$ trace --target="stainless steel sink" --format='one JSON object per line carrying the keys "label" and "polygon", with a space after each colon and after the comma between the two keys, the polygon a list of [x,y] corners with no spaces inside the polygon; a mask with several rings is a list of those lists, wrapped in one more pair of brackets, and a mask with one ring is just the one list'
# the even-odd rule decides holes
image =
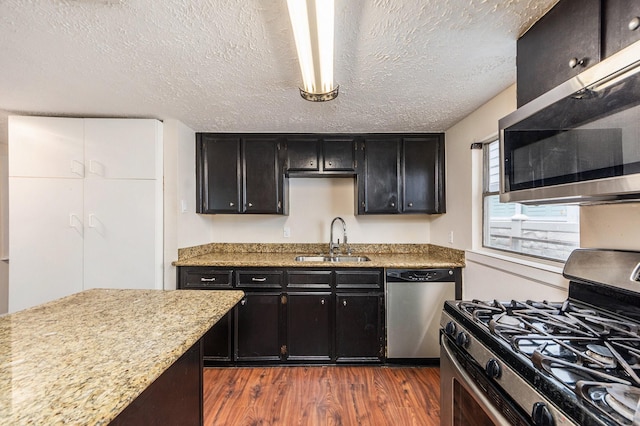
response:
{"label": "stainless steel sink", "polygon": [[295,257],[295,261],[304,262],[363,262],[370,261],[369,257],[363,256],[341,255],[332,256],[316,255],[301,255]]}

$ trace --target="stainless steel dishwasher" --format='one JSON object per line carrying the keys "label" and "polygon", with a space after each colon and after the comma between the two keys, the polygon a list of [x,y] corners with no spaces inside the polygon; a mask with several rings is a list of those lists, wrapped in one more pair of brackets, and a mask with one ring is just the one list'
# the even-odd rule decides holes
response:
{"label": "stainless steel dishwasher", "polygon": [[387,269],[385,286],[386,308],[387,359],[391,361],[413,360],[434,360],[439,358],[440,351],[439,344],[440,316],[445,300],[461,299],[461,275],[459,267],[449,269],[429,269],[413,270],[403,269]]}

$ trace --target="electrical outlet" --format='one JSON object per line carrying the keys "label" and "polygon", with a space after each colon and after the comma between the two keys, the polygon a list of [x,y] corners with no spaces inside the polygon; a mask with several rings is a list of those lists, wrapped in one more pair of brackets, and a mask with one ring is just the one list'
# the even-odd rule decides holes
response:
{"label": "electrical outlet", "polygon": [[454,232],[452,231],[449,232],[449,237],[448,242],[451,244],[453,244],[454,240]]}
{"label": "electrical outlet", "polygon": [[285,238],[289,238],[291,235],[291,231],[290,227],[285,226],[283,229],[283,237]]}

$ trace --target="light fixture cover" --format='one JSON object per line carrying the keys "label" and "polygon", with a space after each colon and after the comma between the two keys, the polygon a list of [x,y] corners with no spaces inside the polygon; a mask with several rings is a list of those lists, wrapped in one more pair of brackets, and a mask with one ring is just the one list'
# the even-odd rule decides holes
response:
{"label": "light fixture cover", "polygon": [[325,101],[333,99],[338,95],[338,86],[334,87],[333,78],[334,30],[334,0],[287,0],[303,81],[303,86],[300,90],[300,94],[304,99],[312,101]]}

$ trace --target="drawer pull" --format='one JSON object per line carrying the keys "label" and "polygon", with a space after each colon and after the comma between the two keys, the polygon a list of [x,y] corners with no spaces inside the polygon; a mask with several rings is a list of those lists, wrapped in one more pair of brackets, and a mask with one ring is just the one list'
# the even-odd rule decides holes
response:
{"label": "drawer pull", "polygon": [[216,277],[208,278],[201,277],[200,281],[203,282],[212,282],[216,281]]}
{"label": "drawer pull", "polygon": [[629,22],[628,26],[629,30],[634,31],[640,27],[640,17],[635,17]]}
{"label": "drawer pull", "polygon": [[256,278],[258,277],[252,277],[251,280],[253,282],[264,282],[266,281],[266,277]]}

